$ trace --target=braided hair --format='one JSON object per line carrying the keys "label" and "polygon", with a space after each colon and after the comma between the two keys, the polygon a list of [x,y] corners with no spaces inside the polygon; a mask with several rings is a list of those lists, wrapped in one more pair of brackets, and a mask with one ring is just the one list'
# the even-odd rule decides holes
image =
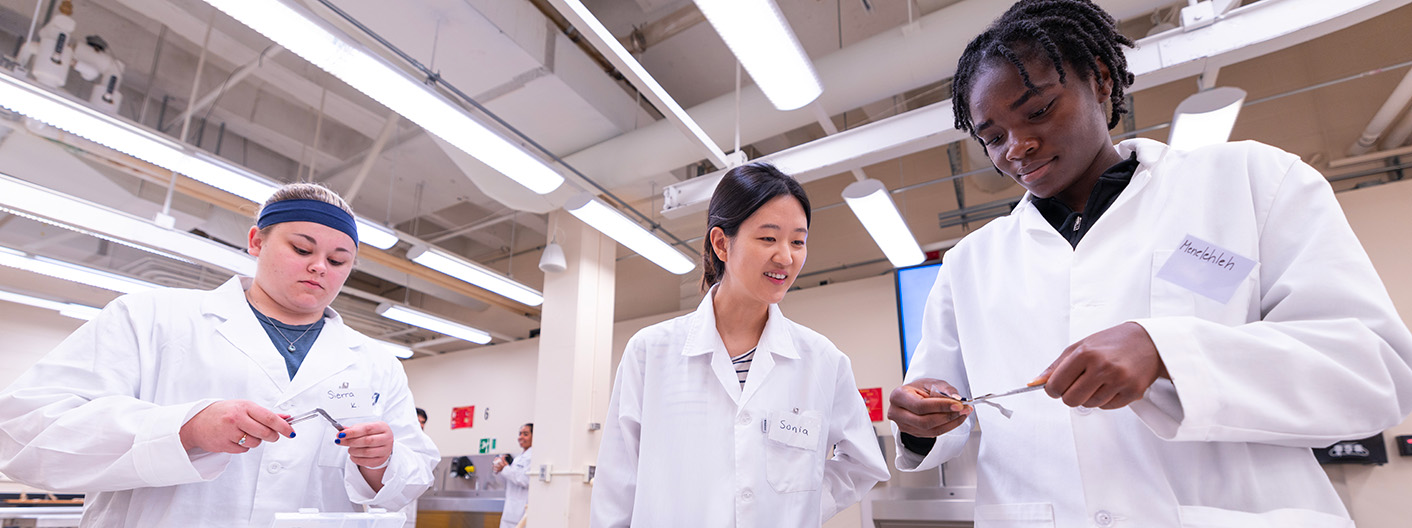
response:
{"label": "braided hair", "polygon": [[1042,53],[1052,62],[1061,83],[1066,82],[1066,64],[1074,67],[1079,78],[1085,80],[1102,76],[1097,63],[1101,60],[1109,69],[1113,83],[1110,96],[1112,112],[1108,124],[1109,129],[1115,127],[1123,114],[1128,112],[1125,101],[1125,88],[1133,84],[1134,76],[1128,69],[1126,58],[1120,46],[1134,47],[1134,42],[1117,31],[1115,19],[1089,0],[1020,0],[986,30],[970,42],[960,58],[952,86],[956,129],[975,135],[970,109],[970,91],[981,65],[989,59],[1003,58],[1017,69],[1026,87],[1036,89],[1022,60]]}

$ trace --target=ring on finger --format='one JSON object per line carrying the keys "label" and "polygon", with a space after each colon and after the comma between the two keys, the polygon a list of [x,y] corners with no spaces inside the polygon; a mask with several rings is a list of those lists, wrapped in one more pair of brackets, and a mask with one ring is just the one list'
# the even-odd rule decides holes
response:
{"label": "ring on finger", "polygon": [[237,442],[238,445],[243,446],[244,446],[248,438],[248,434],[243,434]]}

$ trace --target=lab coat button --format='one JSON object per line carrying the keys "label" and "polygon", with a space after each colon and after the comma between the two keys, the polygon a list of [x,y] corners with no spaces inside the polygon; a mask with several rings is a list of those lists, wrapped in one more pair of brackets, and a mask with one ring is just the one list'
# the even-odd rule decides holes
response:
{"label": "lab coat button", "polygon": [[1094,520],[1097,526],[1105,528],[1112,526],[1114,523],[1114,519],[1110,512],[1104,510],[1100,510],[1094,515]]}
{"label": "lab coat button", "polygon": [[1086,416],[1093,412],[1093,408],[1083,407],[1085,406],[1074,407],[1074,411],[1078,414],[1082,416]]}
{"label": "lab coat button", "polygon": [[752,421],[748,414],[742,414],[739,419],[739,424],[743,426],[745,425],[749,425]]}
{"label": "lab coat button", "polygon": [[753,500],[753,492],[749,489],[745,489],[740,495],[742,500],[748,502]]}
{"label": "lab coat button", "polygon": [[277,473],[283,469],[283,466],[277,462],[273,462],[268,465],[267,469],[269,473],[274,474],[272,473]]}

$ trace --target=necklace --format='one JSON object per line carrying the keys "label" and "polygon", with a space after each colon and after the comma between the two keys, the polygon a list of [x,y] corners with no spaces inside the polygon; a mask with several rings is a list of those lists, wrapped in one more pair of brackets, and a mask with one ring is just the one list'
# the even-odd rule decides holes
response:
{"label": "necklace", "polygon": [[277,334],[288,343],[286,350],[292,353],[296,351],[296,343],[301,340],[311,330],[318,324],[316,323],[311,325],[307,328],[299,336],[292,340],[283,334],[278,325],[274,323],[272,319],[255,309],[256,316],[263,317],[265,323],[275,330]]}

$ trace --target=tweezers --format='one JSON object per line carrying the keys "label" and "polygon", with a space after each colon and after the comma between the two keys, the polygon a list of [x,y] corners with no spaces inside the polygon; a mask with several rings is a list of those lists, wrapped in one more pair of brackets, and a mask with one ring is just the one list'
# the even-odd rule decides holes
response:
{"label": "tweezers", "polygon": [[346,429],[330,416],[322,408],[315,408],[314,410],[295,416],[290,417],[286,420],[290,425],[303,421],[316,418],[321,416],[329,422],[336,430],[341,431]]}
{"label": "tweezers", "polygon": [[1033,386],[1027,386],[1012,390],[1000,393],[992,393],[970,399],[965,398],[961,398],[960,401],[967,404],[982,403],[998,398],[1024,393],[1044,388],[1045,384],[1041,383]]}

